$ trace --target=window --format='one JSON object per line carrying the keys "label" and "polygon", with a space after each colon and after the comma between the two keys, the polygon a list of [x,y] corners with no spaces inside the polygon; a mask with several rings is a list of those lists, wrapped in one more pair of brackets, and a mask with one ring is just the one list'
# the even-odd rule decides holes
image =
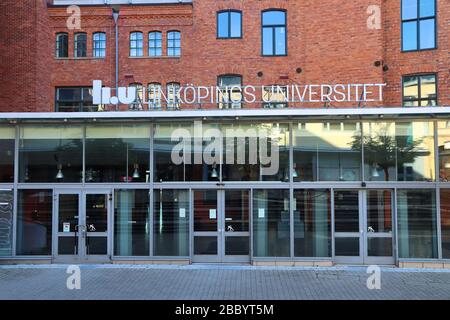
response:
{"label": "window", "polygon": [[[15,136],[15,130],[13,126],[0,126],[0,183],[6,183],[14,181],[14,158]],[[1,211],[1,200],[0,202],[0,213]],[[1,221],[1,215],[0,218]]]}
{"label": "window", "polygon": [[150,253],[149,246],[150,230],[149,226],[150,222],[149,190],[144,189],[140,190],[136,189],[127,190],[123,189],[121,190],[115,190],[114,205],[114,254],[117,256],[148,256]]}
{"label": "window", "polygon": [[435,0],[402,0],[402,51],[411,51],[436,48],[436,15]]}
{"label": "window", "polygon": [[85,156],[85,179],[86,183],[118,182],[123,183],[131,182],[136,183],[142,183],[149,182],[149,164],[150,152],[149,148],[150,140],[150,130],[148,125],[134,124],[124,124],[122,125],[99,125],[86,127]]}
{"label": "window", "polygon": [[240,11],[230,10],[226,11],[222,11],[217,13],[217,37],[221,39],[234,38],[242,38],[242,14]]}
{"label": "window", "polygon": [[361,177],[361,161],[362,157],[361,150],[360,127],[354,124],[350,127],[354,130],[343,130],[344,125],[340,122],[334,123],[325,123],[311,122],[300,126],[294,125],[292,141],[293,145],[293,178],[295,182],[310,181],[359,181]]}
{"label": "window", "polygon": [[87,37],[86,33],[77,33],[76,35],[75,33],[74,44],[74,56],[78,58],[81,57],[86,57],[87,55]]}
{"label": "window", "polygon": [[156,32],[150,32],[149,35],[149,56],[153,57],[158,56],[162,56],[162,32],[158,32],[154,31]]}
{"label": "window", "polygon": [[279,10],[272,10],[270,11],[266,11],[262,13],[262,54],[265,56],[282,56],[287,54],[287,49],[286,42],[287,44],[286,25],[286,12]]}
{"label": "window", "polygon": [[150,83],[148,87],[148,103],[149,109],[160,109],[161,107],[161,84],[157,83]]}
{"label": "window", "polygon": [[63,87],[59,88],[56,88],[56,95],[55,110],[58,112],[86,112],[101,111],[103,106],[97,106],[93,105],[92,96],[92,89],[89,87]]}
{"label": "window", "polygon": [[68,34],[66,33],[58,33],[56,36],[56,57],[59,58],[67,58],[68,56]]}
{"label": "window", "polygon": [[52,190],[45,190],[37,189],[35,190],[18,190],[18,197],[16,247],[16,251],[17,255],[52,255],[52,207],[53,201]]}
{"label": "window", "polygon": [[179,104],[180,99],[179,98],[180,84],[178,83],[168,83],[167,86],[167,109],[179,109],[180,105]]}
{"label": "window", "polygon": [[130,56],[133,57],[142,57],[143,55],[143,36],[142,32],[132,32],[130,35]]}
{"label": "window", "polygon": [[264,87],[263,108],[286,108],[288,107],[288,103],[286,102],[288,98],[287,91],[287,87],[274,85],[275,86],[266,86]]}
{"label": "window", "polygon": [[403,105],[408,107],[421,106],[436,106],[437,104],[436,75],[433,74],[429,75],[419,75],[403,76]]}
{"label": "window", "polygon": [[254,190],[253,197],[253,255],[256,257],[288,257],[290,254],[290,210],[289,190],[265,189],[259,190]]}
{"label": "window", "polygon": [[242,77],[239,75],[223,75],[218,77],[218,84],[220,92],[219,97],[219,108],[221,109],[223,108],[228,109],[233,108],[233,109],[242,107],[242,94],[241,90],[242,82]]}
{"label": "window", "polygon": [[105,57],[106,55],[106,34],[102,32],[98,32],[93,34],[93,57]]}
{"label": "window", "polygon": [[181,33],[178,31],[169,31],[167,35],[167,55],[170,56],[177,56],[177,57],[181,55]]}
{"label": "window", "polygon": [[436,191],[424,189],[423,190],[403,189],[398,189],[397,194],[398,235],[399,258],[434,259],[438,257],[438,253],[436,211]]}
{"label": "window", "polygon": [[189,251],[189,190],[154,190],[154,212],[153,243],[155,256],[189,256]]}
{"label": "window", "polygon": [[142,84],[138,83],[132,83],[128,86],[131,87],[136,87],[136,100],[132,103],[129,105],[129,109],[132,110],[143,110],[143,88]]}
{"label": "window", "polygon": [[83,138],[83,128],[79,126],[39,125],[20,126],[19,161],[19,181],[23,183],[50,183],[54,182],[63,183],[78,183],[82,182]]}

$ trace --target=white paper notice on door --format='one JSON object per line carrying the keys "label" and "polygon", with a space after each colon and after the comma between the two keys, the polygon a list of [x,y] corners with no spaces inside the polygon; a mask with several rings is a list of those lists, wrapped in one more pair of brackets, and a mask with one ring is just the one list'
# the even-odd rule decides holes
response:
{"label": "white paper notice on door", "polygon": [[186,209],[184,208],[179,208],[179,217],[181,218],[185,218],[186,216]]}
{"label": "white paper notice on door", "polygon": [[216,219],[217,217],[217,213],[216,209],[210,209],[209,212],[209,218],[212,219]]}
{"label": "white paper notice on door", "polygon": [[258,218],[264,218],[265,216],[265,209],[263,208],[258,208]]}
{"label": "white paper notice on door", "polygon": [[63,232],[70,232],[70,223],[66,222],[64,222],[63,225]]}

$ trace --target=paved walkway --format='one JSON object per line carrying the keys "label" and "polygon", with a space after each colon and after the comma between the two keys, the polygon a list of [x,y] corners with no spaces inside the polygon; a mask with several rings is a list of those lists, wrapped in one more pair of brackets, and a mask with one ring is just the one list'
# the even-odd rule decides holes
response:
{"label": "paved walkway", "polygon": [[81,277],[81,289],[68,290],[66,282],[70,275],[66,273],[67,265],[21,265],[17,266],[0,266],[0,299],[146,299],[181,300],[199,299],[228,300],[305,299],[450,299],[450,271],[423,269],[403,269],[381,268],[381,289],[369,290],[366,283],[369,275],[364,267],[346,267],[312,268],[232,266],[198,265],[185,266],[135,265],[84,265],[80,267]]}

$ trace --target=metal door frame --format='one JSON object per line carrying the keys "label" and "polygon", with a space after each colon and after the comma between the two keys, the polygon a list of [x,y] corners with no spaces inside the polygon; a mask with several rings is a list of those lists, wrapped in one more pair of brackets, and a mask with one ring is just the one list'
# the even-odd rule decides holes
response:
{"label": "metal door frame", "polygon": [[[395,234],[395,222],[394,189],[390,188],[351,189],[340,188],[332,189],[333,195],[333,212],[335,212],[335,193],[341,191],[358,191],[359,223],[359,232],[335,232],[335,225],[333,225],[333,248],[336,248],[335,241],[336,238],[345,238],[350,237],[359,239],[359,256],[336,256],[334,251],[333,254],[333,262],[340,264],[373,265],[373,264],[384,265],[395,265],[395,245],[396,241]],[[368,192],[372,190],[387,190],[391,192],[391,211],[392,229],[391,233],[381,233],[369,236],[368,228],[367,224],[368,220],[368,204],[367,202]],[[368,238],[386,238],[391,237],[392,241],[392,256],[384,257],[372,257],[368,256]]]}
{"label": "metal door frame", "polygon": [[[217,231],[194,231],[194,223],[193,223],[191,232],[192,246],[192,263],[234,263],[238,262],[245,263],[250,263],[251,257],[251,234],[250,230],[251,224],[251,190],[243,188],[241,189],[192,189],[191,205],[193,221],[195,221],[195,213],[194,196],[195,192],[215,191],[217,195],[216,199],[217,201],[216,207],[217,221],[216,223],[217,227]],[[248,202],[249,200],[248,209],[248,219],[249,231],[245,232],[229,232],[225,230],[225,212],[226,208],[225,197],[225,192],[229,190],[240,190],[248,192]],[[237,237],[239,236],[244,236],[248,237],[249,245],[249,254],[244,256],[236,255],[225,255],[225,243],[226,237]],[[195,255],[195,243],[194,238],[197,237],[217,237],[217,255]]]}
{"label": "metal door frame", "polygon": [[[106,263],[111,261],[112,239],[112,231],[113,227],[112,222],[112,189],[108,188],[90,189],[62,189],[54,189],[53,206],[53,261],[57,263],[92,263],[96,262],[101,263]],[[107,237],[107,253],[104,255],[89,255],[86,251],[86,240],[88,236],[87,233],[83,235],[86,224],[86,201],[89,194],[105,195],[107,207],[107,232],[93,232],[89,237]],[[78,212],[78,225],[84,227],[78,233],[72,232],[66,235],[62,232],[58,232],[59,222],[59,195],[77,194],[78,196],[79,207]],[[78,254],[70,255],[62,255],[58,253],[58,241],[60,236],[78,236]]]}

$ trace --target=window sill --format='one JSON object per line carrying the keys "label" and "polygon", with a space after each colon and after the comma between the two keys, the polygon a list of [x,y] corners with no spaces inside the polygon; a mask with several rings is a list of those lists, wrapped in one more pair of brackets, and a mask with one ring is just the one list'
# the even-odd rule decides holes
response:
{"label": "window sill", "polygon": [[55,60],[63,60],[61,61],[68,60],[104,60],[107,58],[105,57],[67,57],[61,58],[55,57]]}
{"label": "window sill", "polygon": [[181,59],[181,56],[140,56],[136,57],[134,56],[130,56],[127,58],[134,59]]}

